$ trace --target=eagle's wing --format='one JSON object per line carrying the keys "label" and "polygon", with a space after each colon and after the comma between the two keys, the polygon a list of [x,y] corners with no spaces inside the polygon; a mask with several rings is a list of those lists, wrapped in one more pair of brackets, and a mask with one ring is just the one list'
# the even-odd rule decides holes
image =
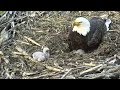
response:
{"label": "eagle's wing", "polygon": [[101,43],[103,36],[104,36],[107,29],[105,25],[105,21],[99,18],[94,18],[90,21],[91,25],[91,30],[93,31],[90,31],[94,33],[89,36],[91,36],[88,41],[87,45],[89,46],[87,47],[92,47],[97,46]]}
{"label": "eagle's wing", "polygon": [[103,36],[101,35],[103,35],[101,30],[96,30],[92,37],[88,42],[87,44],[89,48],[90,47],[91,47],[99,45],[101,43]]}

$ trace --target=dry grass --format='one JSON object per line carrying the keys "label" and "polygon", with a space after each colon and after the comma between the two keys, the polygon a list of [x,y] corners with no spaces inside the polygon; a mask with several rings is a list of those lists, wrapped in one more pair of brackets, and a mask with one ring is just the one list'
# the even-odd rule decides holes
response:
{"label": "dry grass", "polygon": [[[6,44],[2,44],[0,50],[4,53],[1,57],[0,74],[0,78],[13,78],[11,79],[20,78],[18,79],[25,78],[40,78],[44,79],[51,78],[53,79],[60,78],[67,72],[72,68],[79,68],[68,74],[73,76],[67,77],[69,78],[76,78],[80,73],[81,72],[93,66],[85,66],[84,63],[91,63],[91,62],[96,65],[104,62],[106,59],[115,55],[120,55],[120,30],[119,32],[120,26],[120,13],[115,11],[39,11],[41,12],[36,12],[36,16],[34,17],[27,17],[22,20],[26,22],[25,23],[18,26],[17,25],[15,37],[11,41]],[[104,38],[104,41],[103,41],[98,49],[91,53],[86,54],[82,55],[73,54],[72,52],[67,53],[67,48],[68,46],[65,40],[66,40],[68,34],[66,28],[71,25],[72,22],[76,17],[81,16],[87,17],[89,20],[91,17],[103,15],[101,14],[108,14],[110,19],[112,20],[112,24],[111,25],[110,30],[118,30],[116,31],[109,31]],[[41,50],[41,47],[45,45],[49,47],[51,51],[51,56],[49,60],[48,61],[40,62],[34,62],[31,57],[31,55],[33,52]],[[20,48],[20,50],[16,49],[16,46]],[[28,39],[24,38],[26,37],[30,38]],[[34,41],[29,41],[32,39]],[[5,62],[8,61],[7,63]]]}

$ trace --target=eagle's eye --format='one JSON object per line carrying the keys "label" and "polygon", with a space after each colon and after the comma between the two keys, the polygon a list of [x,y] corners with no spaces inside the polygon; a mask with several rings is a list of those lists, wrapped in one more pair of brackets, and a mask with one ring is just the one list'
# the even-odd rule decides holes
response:
{"label": "eagle's eye", "polygon": [[83,22],[78,22],[81,23]]}
{"label": "eagle's eye", "polygon": [[75,22],[74,21],[73,26],[81,26],[79,25],[83,22]]}

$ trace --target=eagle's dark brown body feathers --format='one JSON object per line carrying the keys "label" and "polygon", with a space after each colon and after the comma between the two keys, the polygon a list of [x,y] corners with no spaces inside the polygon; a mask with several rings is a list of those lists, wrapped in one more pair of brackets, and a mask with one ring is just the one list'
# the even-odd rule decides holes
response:
{"label": "eagle's dark brown body feathers", "polygon": [[87,45],[86,42],[87,44],[86,37],[85,36],[79,35],[80,34],[76,32],[72,32],[72,30],[70,30],[68,38],[68,43],[70,51],[74,50],[83,49],[84,47],[84,51],[87,47]]}

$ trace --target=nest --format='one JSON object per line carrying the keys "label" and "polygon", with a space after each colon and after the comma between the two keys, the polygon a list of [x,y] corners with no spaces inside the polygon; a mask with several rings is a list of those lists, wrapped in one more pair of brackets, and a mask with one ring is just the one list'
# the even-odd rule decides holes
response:
{"label": "nest", "polygon": [[[101,79],[110,78],[119,78],[119,69],[120,67],[118,63],[109,64],[108,62],[112,60],[114,60],[119,61],[120,59],[120,25],[120,13],[116,11],[61,11],[21,11],[7,11],[2,14],[0,18],[0,30],[1,34],[0,39],[0,73],[0,78],[5,79],[90,79],[103,78]],[[105,14],[107,14],[111,20],[112,22],[111,26],[110,27],[110,31],[107,32],[102,43],[101,44],[98,49],[93,52],[84,54],[82,55],[77,54],[73,54],[73,52],[67,52],[68,44],[67,46],[66,39],[68,34],[67,27],[70,27],[72,22],[76,17],[81,16],[85,17],[89,19],[95,16],[99,16]],[[33,52],[37,51],[41,51],[41,46],[46,46],[50,48],[50,52],[51,56],[50,56],[49,60],[42,62],[36,62],[31,56]]]}

